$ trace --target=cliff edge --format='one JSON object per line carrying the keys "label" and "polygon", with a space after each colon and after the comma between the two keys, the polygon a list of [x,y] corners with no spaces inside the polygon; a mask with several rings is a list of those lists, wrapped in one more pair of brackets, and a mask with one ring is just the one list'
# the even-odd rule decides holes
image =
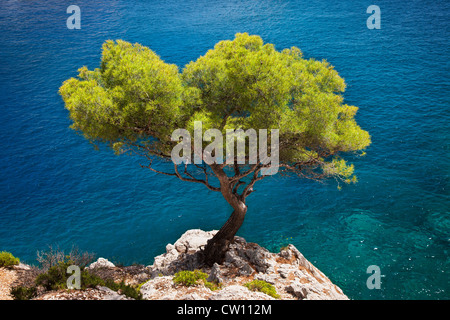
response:
{"label": "cliff edge", "polygon": [[[210,269],[201,264],[201,250],[217,231],[204,231],[196,229],[186,231],[174,244],[167,244],[165,253],[156,257],[153,264],[148,267],[152,278],[141,286],[140,290],[145,299],[189,299],[196,300],[200,299],[223,300],[269,300],[274,298],[264,293],[249,290],[245,284],[254,280],[262,280],[274,286],[280,299],[289,300],[295,299],[316,300],[345,300],[349,298],[319,270],[315,267],[291,244],[284,248],[278,253],[272,253],[257,244],[248,242],[241,237],[236,237],[226,254],[225,259],[222,265],[214,264]],[[174,285],[173,276],[179,271],[200,269],[209,276],[207,280],[219,284],[219,290],[212,291],[204,286],[198,286],[186,287]]]}
{"label": "cliff edge", "polygon": [[205,231],[194,229],[186,231],[175,243],[166,245],[166,252],[156,257],[152,265],[116,266],[106,259],[100,258],[85,269],[97,282],[88,286],[83,290],[64,289],[64,284],[57,285],[57,290],[36,286],[36,277],[45,271],[37,268],[21,264],[8,269],[0,268],[0,299],[12,299],[11,288],[23,287],[35,290],[31,299],[36,300],[131,300],[135,298],[151,300],[270,300],[274,299],[289,300],[348,300],[348,297],[319,270],[314,266],[291,244],[281,249],[280,253],[272,253],[255,243],[247,242],[244,238],[236,236],[225,255],[224,263],[215,264],[211,268],[202,263],[202,249],[217,231]]}

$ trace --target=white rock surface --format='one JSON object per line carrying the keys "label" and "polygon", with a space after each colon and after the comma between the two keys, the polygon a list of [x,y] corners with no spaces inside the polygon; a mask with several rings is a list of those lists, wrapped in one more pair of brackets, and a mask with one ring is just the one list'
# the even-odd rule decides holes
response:
{"label": "white rock surface", "polygon": [[264,293],[251,291],[247,288],[241,285],[230,285],[221,290],[215,292],[208,298],[211,300],[276,300]]}
{"label": "white rock surface", "polygon": [[108,260],[104,258],[98,258],[98,260],[90,264],[87,268],[88,269],[109,268],[115,268],[115,265],[111,262]]}
{"label": "white rock surface", "polygon": [[[141,292],[145,299],[196,299],[229,300],[233,299],[248,300],[273,299],[265,293],[251,291],[242,285],[253,280],[262,280],[274,285],[281,299],[330,300],[345,300],[349,298],[319,270],[310,263],[299,251],[295,246],[289,245],[279,253],[271,253],[266,249],[254,243],[247,243],[242,237],[235,237],[235,241],[231,244],[226,254],[223,264],[216,264],[211,268],[202,264],[201,250],[217,231],[204,231],[196,229],[185,232],[174,244],[166,245],[166,253],[156,257],[154,263],[148,267],[153,278],[141,286]],[[173,284],[173,275],[179,271],[200,269],[209,275],[208,281],[220,283],[222,289],[213,291],[207,288],[201,283],[195,286],[185,287]]]}
{"label": "white rock surface", "polygon": [[202,230],[198,229],[194,229],[186,231],[175,243],[174,248],[180,253],[193,253],[204,247],[209,239],[213,237],[213,235],[218,231],[212,231],[206,232]]}

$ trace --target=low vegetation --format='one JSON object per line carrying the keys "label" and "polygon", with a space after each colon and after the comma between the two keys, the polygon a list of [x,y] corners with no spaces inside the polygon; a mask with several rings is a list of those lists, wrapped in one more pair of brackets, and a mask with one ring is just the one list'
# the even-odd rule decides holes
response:
{"label": "low vegetation", "polygon": [[206,280],[208,276],[207,274],[199,270],[195,270],[193,271],[181,271],[176,273],[173,278],[173,283],[177,284],[189,287],[189,286],[200,285],[202,284],[209,289],[213,291],[220,289],[220,284],[213,283]]}
{"label": "low vegetation", "polygon": [[[20,285],[11,289],[10,294],[16,300],[29,300],[35,297],[39,294],[47,291],[64,290],[68,289],[67,282],[72,273],[67,273],[68,266],[75,265],[80,266],[80,289],[85,290],[88,288],[94,288],[98,286],[105,286],[112,290],[131,298],[138,300],[142,299],[142,295],[136,287],[127,284],[123,281],[117,283],[110,279],[103,278],[90,272],[86,267],[93,259],[93,255],[73,248],[68,254],[64,254],[64,251],[57,248],[49,247],[49,251],[45,251],[38,252],[38,261],[41,266],[38,274],[31,285]],[[17,260],[18,264],[18,259],[11,256],[7,255],[2,252],[0,258],[6,257],[0,261],[5,261],[5,265],[9,265]]]}
{"label": "low vegetation", "polygon": [[0,252],[0,267],[10,267],[16,265],[17,265],[20,263],[20,259],[13,256],[10,252],[9,252],[4,251]]}
{"label": "low vegetation", "polygon": [[267,283],[266,281],[260,280],[254,280],[243,285],[252,291],[258,291],[266,294],[274,298],[279,299],[280,297],[281,296],[277,294],[275,287],[271,284]]}
{"label": "low vegetation", "polygon": [[110,279],[109,279],[105,281],[105,286],[113,290],[130,298],[137,300],[142,300],[142,295],[140,292],[139,287],[132,286],[128,285],[123,281],[122,280],[119,284]]}
{"label": "low vegetation", "polygon": [[80,249],[74,245],[68,253],[56,246],[49,245],[47,250],[37,251],[37,260],[42,270],[48,270],[52,267],[69,260],[73,262],[73,264],[83,268],[93,262],[95,258],[95,254],[80,250]]}
{"label": "low vegetation", "polygon": [[[33,280],[25,285],[20,285],[11,289],[10,294],[16,300],[30,300],[46,292],[53,291],[64,290],[68,290],[68,279],[72,274],[67,272],[69,266],[80,264],[80,289],[85,290],[89,288],[95,288],[98,286],[104,286],[123,295],[136,300],[142,300],[142,295],[140,292],[140,288],[145,282],[137,286],[128,285],[124,281],[116,282],[109,278],[99,276],[91,272],[85,267],[93,260],[93,255],[81,252],[78,249],[69,251],[69,254],[64,254],[64,251],[50,247],[49,251],[45,252],[38,252],[38,261],[41,266],[38,273],[34,276]],[[197,269],[192,271],[185,270],[176,273],[173,278],[173,283],[179,285],[187,287],[194,286],[204,286],[212,291],[222,289],[221,284],[207,281],[208,274]],[[274,298],[279,299],[281,295],[278,295],[274,286],[262,280],[254,280],[243,285],[250,290],[262,292]],[[19,259],[14,257],[10,252],[0,252],[0,266],[6,267],[19,264]]]}
{"label": "low vegetation", "polygon": [[[70,275],[67,272],[68,267],[75,264],[71,260],[67,260],[49,268],[47,272],[39,274],[35,281],[35,285],[44,287],[47,291],[56,290],[60,290],[67,289],[67,281]],[[81,289],[94,288],[99,285],[105,285],[104,281],[99,277],[90,273],[85,269],[81,269],[81,277],[80,281]]]}
{"label": "low vegetation", "polygon": [[178,284],[185,286],[191,286],[200,284],[203,280],[204,282],[208,276],[207,274],[199,270],[196,270],[192,271],[181,271],[175,274],[173,278],[173,283]]}
{"label": "low vegetation", "polygon": [[29,300],[33,298],[37,295],[37,288],[35,287],[31,287],[20,286],[12,288],[10,293],[12,297],[16,300]]}

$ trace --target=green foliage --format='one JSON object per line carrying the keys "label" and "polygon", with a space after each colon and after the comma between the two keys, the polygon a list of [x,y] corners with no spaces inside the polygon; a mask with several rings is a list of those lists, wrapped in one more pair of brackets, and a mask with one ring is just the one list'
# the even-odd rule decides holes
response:
{"label": "green foliage", "polygon": [[[134,299],[139,300],[143,298],[137,288],[125,284],[124,281],[117,283],[110,279],[105,280],[98,276],[89,272],[85,269],[81,270],[80,278],[81,290],[84,290],[88,288],[94,288],[98,286],[105,286],[111,289]],[[68,259],[68,261],[60,262],[56,265],[49,268],[47,272],[38,275],[35,281],[35,285],[44,287],[45,290],[63,290],[67,289],[67,280],[70,274],[67,274],[67,268],[74,263]]]}
{"label": "green foliage", "polygon": [[345,89],[345,82],[328,62],[303,59],[300,49],[294,47],[280,52],[271,44],[264,44],[261,37],[238,33],[233,41],[221,41],[211,50],[194,62],[189,63],[183,70],[182,78],[186,84],[196,90],[200,98],[192,108],[193,113],[190,118],[188,127],[192,127],[193,121],[203,121],[205,130],[210,127],[224,129],[231,128],[254,129],[280,129],[280,162],[293,165],[299,163],[312,168],[310,174],[316,177],[347,177],[347,168],[343,165],[336,167],[332,170],[321,170],[322,176],[317,172],[333,163],[333,156],[340,152],[349,152],[361,150],[370,144],[370,136],[355,123],[354,116],[358,108],[343,104],[343,98],[341,94]]}
{"label": "green foliage", "polygon": [[176,284],[180,284],[184,286],[191,286],[196,285],[204,281],[205,281],[208,276],[207,274],[199,270],[195,270],[193,271],[181,271],[176,273],[173,278],[173,282]]}
{"label": "green foliage", "polygon": [[273,44],[265,43],[259,36],[238,33],[233,40],[221,41],[204,55],[186,65],[180,73],[175,65],[165,63],[151,50],[139,44],[131,44],[122,40],[108,41],[104,44],[100,69],[89,70],[85,67],[79,69],[78,77],[66,80],[59,90],[73,123],[72,127],[95,144],[103,142],[110,146],[117,154],[130,151],[168,159],[175,142],[171,141],[171,133],[178,128],[186,128],[193,134],[193,122],[203,121],[203,130],[214,128],[221,129],[224,135],[226,129],[279,129],[279,145],[281,170],[290,170],[303,177],[317,179],[333,177],[348,183],[357,181],[352,177],[353,167],[336,157],[343,152],[360,152],[371,143],[370,135],[358,126],[354,118],[358,108],[343,103],[344,81],[328,62],[303,58],[301,50],[295,47],[278,51]]}
{"label": "green foliage", "polygon": [[20,259],[13,256],[10,252],[9,252],[4,251],[0,252],[0,267],[10,267],[16,265],[17,265],[20,263]]}
{"label": "green foliage", "polygon": [[274,298],[279,299],[280,297],[277,293],[275,287],[265,281],[261,280],[254,280],[243,285],[252,291],[258,291],[266,294]]}
{"label": "green foliage", "polygon": [[217,290],[221,288],[221,284],[206,281],[208,275],[200,270],[196,270],[192,271],[181,271],[176,273],[173,278],[173,283],[185,286],[192,286],[202,284],[207,288],[213,291]]}
{"label": "green foliage", "polygon": [[[67,289],[67,281],[71,274],[66,273],[69,266],[74,265],[74,262],[70,260],[65,260],[67,261],[62,261],[55,265],[49,268],[47,272],[42,273],[37,276],[35,283],[37,286],[41,286],[48,290],[62,290]],[[81,289],[94,288],[99,285],[105,285],[104,281],[99,277],[95,275],[90,273],[86,270],[81,267],[80,279]]]}
{"label": "green foliage", "polygon": [[141,285],[137,287],[135,287],[128,285],[123,281],[122,280],[119,284],[110,279],[107,279],[104,285],[114,291],[116,291],[121,294],[125,295],[136,300],[142,300],[142,295],[139,290]]}
{"label": "green foliage", "polygon": [[141,287],[149,281],[150,280],[147,280],[137,285],[136,289],[140,294],[140,291]]}
{"label": "green foliage", "polygon": [[38,275],[35,281],[36,286],[41,286],[45,288],[45,290],[59,290],[67,288],[67,280],[70,275],[67,274],[67,268],[74,263],[71,261],[66,261],[64,262],[62,261],[57,264],[51,267],[45,272]]}
{"label": "green foliage", "polygon": [[35,297],[37,292],[37,291],[36,287],[29,287],[19,286],[11,289],[10,293],[14,300],[29,300]]}
{"label": "green foliage", "polygon": [[[182,102],[183,89],[177,66],[165,63],[150,49],[138,44],[133,45],[122,40],[104,42],[101,67],[92,71],[84,67],[79,69],[78,79],[72,78],[66,81],[60,89],[60,93],[64,100],[73,122],[72,128],[83,133],[86,138],[94,142],[107,142],[117,153],[124,143],[133,143],[139,139],[151,136],[164,142],[170,141],[170,135],[173,130]],[[148,139],[147,143],[164,149],[164,145]]]}
{"label": "green foliage", "polygon": [[103,279],[98,276],[91,273],[84,269],[85,270],[81,270],[81,280],[80,278],[81,289],[84,290],[87,288],[94,288],[98,286],[104,286],[106,285]]}
{"label": "green foliage", "polygon": [[212,291],[220,290],[222,288],[222,284],[221,283],[209,282],[205,280],[203,282],[206,288],[210,289]]}

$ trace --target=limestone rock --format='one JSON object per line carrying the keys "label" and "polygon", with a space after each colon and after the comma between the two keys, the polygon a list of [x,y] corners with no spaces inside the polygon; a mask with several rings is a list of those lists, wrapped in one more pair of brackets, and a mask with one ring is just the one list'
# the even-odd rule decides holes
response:
{"label": "limestone rock", "polygon": [[105,294],[105,296],[103,296],[102,300],[130,300],[124,295],[122,295],[114,291],[107,287],[103,286],[97,286],[97,289],[104,292]]}
{"label": "limestone rock", "polygon": [[277,283],[278,277],[276,274],[271,274],[259,273],[254,276],[255,281],[256,280],[261,280],[273,285],[274,285]]}
{"label": "limestone rock", "polygon": [[221,283],[223,282],[220,267],[217,263],[214,263],[213,268],[212,266],[211,271],[208,278],[207,279],[208,282]]}
{"label": "limestone rock", "polygon": [[275,299],[263,293],[251,291],[245,287],[240,285],[230,285],[223,289],[212,294],[209,299],[212,300],[273,300]]}
{"label": "limestone rock", "polygon": [[24,264],[20,262],[18,265],[13,266],[13,269],[18,270],[23,270],[27,271],[32,269],[31,268],[29,265],[25,264]]}
{"label": "limestone rock", "polygon": [[[272,299],[272,297],[260,292],[252,292],[243,285],[253,280],[262,280],[274,285],[281,299],[304,299],[308,300],[347,299],[349,298],[319,270],[306,259],[294,245],[290,244],[279,253],[272,253],[257,244],[248,242],[243,237],[236,237],[225,254],[225,260],[223,264],[214,264],[212,269],[202,264],[201,250],[217,231],[205,231],[194,229],[186,232],[173,244],[166,245],[166,253],[156,257],[153,265],[146,267],[153,277],[140,288],[145,299],[211,299],[215,300],[230,299]],[[195,286],[187,288],[173,283],[173,275],[179,271],[200,269],[209,275],[206,281],[220,283],[220,290],[212,291],[200,283]]]}
{"label": "limestone rock", "polygon": [[151,280],[147,282],[141,286],[140,291],[143,297],[143,299],[154,300],[158,299],[159,296],[162,296],[162,292],[167,293],[172,291],[173,284],[172,277],[168,276],[161,276],[163,277],[158,277]]}
{"label": "limestone rock", "polygon": [[206,244],[209,239],[212,238],[217,231],[211,231],[207,232],[199,229],[187,230],[173,245],[169,243],[166,247],[166,253],[160,255],[155,257],[153,265],[149,266],[152,271],[153,277],[160,275],[166,275],[173,274],[181,270],[193,270],[202,266],[202,260],[199,255],[200,251]]}
{"label": "limestone rock", "polygon": [[108,260],[104,258],[98,258],[98,260],[90,264],[87,268],[88,269],[92,269],[109,268],[115,268],[115,265],[111,262]]}
{"label": "limestone rock", "polygon": [[174,247],[179,253],[193,253],[204,247],[209,239],[218,231],[211,231],[207,232],[199,229],[193,229],[187,231],[175,242]]}

